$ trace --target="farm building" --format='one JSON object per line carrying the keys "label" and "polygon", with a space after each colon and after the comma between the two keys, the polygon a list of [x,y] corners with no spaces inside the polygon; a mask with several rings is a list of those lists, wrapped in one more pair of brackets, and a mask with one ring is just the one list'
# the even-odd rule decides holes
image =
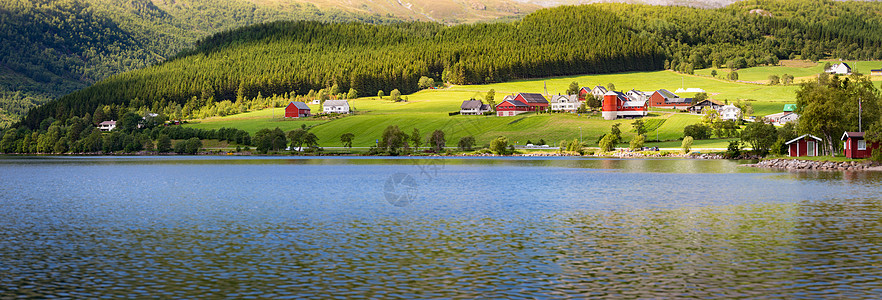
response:
{"label": "farm building", "polygon": [[700,88],[690,88],[682,89],[684,88],[680,88],[676,90],[675,93],[705,93],[706,91]]}
{"label": "farm building", "polygon": [[649,98],[649,107],[660,108],[687,109],[691,104],[692,98],[681,98],[675,94],[665,89],[661,89],[654,92]]}
{"label": "farm building", "polygon": [[624,94],[633,101],[648,101],[650,94],[649,94],[645,92],[632,89]]}
{"label": "farm building", "polygon": [[285,118],[292,118],[307,117],[311,115],[311,110],[305,103],[301,102],[290,102],[285,109]]}
{"label": "farm building", "polygon": [[604,96],[601,109],[602,117],[606,120],[613,120],[619,118],[633,118],[646,116],[647,112],[647,101],[633,101],[628,98],[622,93],[613,91],[609,91]]}
{"label": "farm building", "polygon": [[783,110],[783,112],[795,112],[797,108],[796,104],[785,104]]}
{"label": "farm building", "polygon": [[588,87],[583,87],[579,90],[578,95],[578,100],[581,101],[585,101],[589,95],[593,96],[592,89]]}
{"label": "farm building", "polygon": [[350,111],[350,107],[347,100],[326,100],[323,104],[323,113],[331,113],[348,114]]}
{"label": "farm building", "polygon": [[865,138],[864,132],[845,132],[841,139],[844,143],[844,153],[847,158],[858,159],[867,158],[871,156],[873,150],[880,147],[879,143],[871,143],[869,146]]}
{"label": "farm building", "polygon": [[851,74],[852,70],[852,68],[847,64],[843,62],[843,63],[834,64],[829,68],[824,71],[827,73],[833,74],[846,75]]}
{"label": "farm building", "polygon": [[490,111],[490,105],[484,104],[478,100],[467,100],[462,102],[460,113],[462,115],[482,115],[486,112]]}
{"label": "farm building", "polygon": [[520,101],[516,100],[505,100],[496,106],[497,116],[513,116],[530,111],[530,106]]}
{"label": "farm building", "polygon": [[882,76],[882,69],[874,69],[870,71],[870,75],[873,76]]}
{"label": "farm building", "polygon": [[521,93],[516,95],[513,100],[519,101],[529,106],[530,111],[538,111],[547,109],[549,106],[549,102],[545,98],[545,97],[540,94],[536,93]]}
{"label": "farm building", "polygon": [[773,124],[781,126],[790,122],[796,121],[800,117],[796,114],[791,112],[782,112],[765,116],[764,119]]}
{"label": "farm building", "polygon": [[808,134],[804,135],[796,138],[785,143],[789,148],[788,152],[789,156],[793,157],[814,156],[819,156],[820,152],[821,145],[822,139],[815,136]]}
{"label": "farm building", "polygon": [[592,90],[591,92],[594,97],[601,100],[608,91],[605,87],[601,86],[595,86]]}
{"label": "farm building", "polygon": [[579,100],[577,95],[557,95],[551,97],[551,111],[559,111],[574,112],[578,109],[581,104]]}

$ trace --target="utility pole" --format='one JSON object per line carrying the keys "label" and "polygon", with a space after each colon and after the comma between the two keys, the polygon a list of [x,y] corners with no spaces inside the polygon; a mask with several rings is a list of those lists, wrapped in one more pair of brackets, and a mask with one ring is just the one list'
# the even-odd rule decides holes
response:
{"label": "utility pole", "polygon": [[859,132],[862,132],[862,100],[860,96],[859,97]]}

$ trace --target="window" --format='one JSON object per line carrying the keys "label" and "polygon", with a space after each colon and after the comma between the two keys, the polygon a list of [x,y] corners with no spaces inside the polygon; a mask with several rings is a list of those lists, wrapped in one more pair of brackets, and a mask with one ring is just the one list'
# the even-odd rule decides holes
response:
{"label": "window", "polygon": [[858,140],[857,150],[866,150],[866,141],[864,140]]}

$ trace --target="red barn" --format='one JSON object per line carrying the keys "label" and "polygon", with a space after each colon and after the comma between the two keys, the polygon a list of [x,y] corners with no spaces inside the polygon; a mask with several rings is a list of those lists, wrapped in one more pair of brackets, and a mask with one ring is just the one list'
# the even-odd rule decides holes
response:
{"label": "red barn", "polygon": [[804,135],[796,138],[785,143],[789,148],[788,154],[792,157],[815,156],[819,156],[821,145],[822,139],[809,134]]}
{"label": "red barn", "polygon": [[856,159],[867,158],[871,156],[873,150],[880,147],[879,143],[873,143],[868,146],[867,142],[864,138],[864,132],[845,132],[841,139],[844,143],[844,153],[847,158]]}
{"label": "red barn", "polygon": [[513,99],[529,106],[529,111],[536,111],[545,110],[549,107],[549,102],[545,98],[545,97],[540,94],[536,93],[520,93]]}
{"label": "red barn", "polygon": [[285,118],[292,118],[307,117],[311,115],[311,110],[305,103],[301,102],[290,102],[285,109]]}
{"label": "red barn", "polygon": [[661,89],[654,92],[648,99],[649,103],[649,107],[662,108],[685,109],[692,105],[692,98],[681,98],[675,94],[674,94],[669,91],[664,89]]}
{"label": "red barn", "polygon": [[530,106],[520,101],[516,100],[506,100],[496,105],[497,116],[514,116],[526,112],[530,111]]}

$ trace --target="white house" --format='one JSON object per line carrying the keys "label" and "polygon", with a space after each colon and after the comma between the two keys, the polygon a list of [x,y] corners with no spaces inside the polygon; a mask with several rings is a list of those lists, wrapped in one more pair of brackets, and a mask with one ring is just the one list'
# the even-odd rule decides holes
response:
{"label": "white house", "polygon": [[482,115],[486,112],[489,112],[491,109],[490,105],[484,104],[478,100],[467,100],[462,102],[460,114],[463,115]]}
{"label": "white house", "polygon": [[830,68],[825,70],[826,73],[845,75],[851,74],[852,70],[850,66],[843,62],[844,63],[833,64]]}
{"label": "white house", "polygon": [[311,101],[310,104],[316,105],[321,104],[321,100],[319,99],[315,99]]}
{"label": "white house", "polygon": [[98,127],[100,131],[111,131],[114,129],[115,129],[117,121],[111,120],[109,121],[104,121],[100,123],[99,123]]}
{"label": "white house", "polygon": [[624,94],[632,101],[648,101],[650,94],[649,94],[645,92],[632,89]]}
{"label": "white house", "polygon": [[764,119],[765,119],[774,124],[779,126],[798,120],[799,116],[797,114],[790,112],[782,112],[765,116]]}
{"label": "white house", "polygon": [[332,113],[347,114],[351,111],[347,100],[326,100],[323,105],[323,113]]}
{"label": "white house", "polygon": [[601,86],[595,86],[592,90],[592,95],[596,98],[601,100],[608,91],[605,87]]}
{"label": "white house", "polygon": [[736,121],[742,119],[742,113],[741,109],[735,106],[730,104],[731,105],[725,105],[721,107],[717,110],[721,119],[724,120],[731,120]]}
{"label": "white house", "polygon": [[552,96],[550,103],[552,111],[561,111],[574,112],[580,107],[581,103],[578,99],[578,95],[559,95],[555,96]]}

